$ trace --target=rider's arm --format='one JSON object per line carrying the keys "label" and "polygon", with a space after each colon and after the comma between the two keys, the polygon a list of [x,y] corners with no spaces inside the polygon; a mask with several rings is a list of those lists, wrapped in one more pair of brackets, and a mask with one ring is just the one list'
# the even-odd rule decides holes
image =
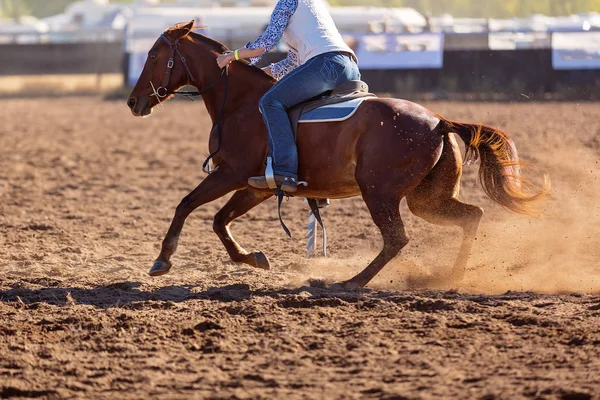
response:
{"label": "rider's arm", "polygon": [[[298,6],[298,0],[279,0],[272,13],[270,21],[264,33],[254,41],[249,43],[243,48],[238,51],[239,57],[249,58],[252,65],[256,64],[260,59],[262,55],[275,47],[280,41],[292,15],[294,14]],[[246,56],[246,51],[255,51],[257,52]]]}
{"label": "rider's arm", "polygon": [[223,68],[236,59],[235,55],[236,51],[239,59],[245,58],[260,57],[264,52],[264,48],[260,48],[252,50],[249,50],[245,48],[240,48],[233,52],[229,52],[222,54],[217,57],[217,63],[221,69]]}
{"label": "rider's arm", "polygon": [[269,69],[268,73],[278,80],[282,78],[287,74],[293,70],[299,65],[297,52],[291,49],[289,50],[287,58],[276,63],[273,63],[268,67]]}
{"label": "rider's arm", "polygon": [[238,54],[239,58],[250,58],[259,57],[264,54],[265,50],[266,49],[262,47],[255,49],[251,50],[244,47],[243,47],[239,49],[238,50]]}
{"label": "rider's arm", "polygon": [[[251,66],[256,64],[264,54],[272,49],[279,43],[288,24],[289,20],[296,10],[298,5],[298,0],[279,0],[271,16],[270,22],[263,34],[254,41],[246,44],[246,46],[236,50],[239,58],[249,58]],[[217,60],[219,67],[223,68],[235,59],[235,52],[220,55]]]}

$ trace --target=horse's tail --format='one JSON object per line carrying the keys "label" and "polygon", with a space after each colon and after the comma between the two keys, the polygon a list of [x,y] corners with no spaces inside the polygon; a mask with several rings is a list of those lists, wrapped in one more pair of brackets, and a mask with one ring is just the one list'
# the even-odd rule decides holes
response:
{"label": "horse's tail", "polygon": [[521,168],[524,164],[520,162],[515,144],[506,133],[484,125],[458,123],[439,117],[445,134],[451,132],[457,133],[466,145],[466,152],[464,162],[468,164],[480,158],[481,162],[479,173],[479,179],[486,194],[497,203],[515,212],[530,215],[538,214],[534,203],[548,194],[550,187],[550,181],[548,176],[544,173],[544,184],[540,187],[523,178],[521,174]]}

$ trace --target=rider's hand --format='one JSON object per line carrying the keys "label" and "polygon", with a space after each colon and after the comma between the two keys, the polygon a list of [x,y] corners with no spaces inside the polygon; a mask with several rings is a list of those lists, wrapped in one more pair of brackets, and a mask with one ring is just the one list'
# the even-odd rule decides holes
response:
{"label": "rider's hand", "polygon": [[234,54],[232,53],[225,53],[220,55],[216,58],[217,62],[217,63],[220,68],[223,68],[230,64],[235,58]]}

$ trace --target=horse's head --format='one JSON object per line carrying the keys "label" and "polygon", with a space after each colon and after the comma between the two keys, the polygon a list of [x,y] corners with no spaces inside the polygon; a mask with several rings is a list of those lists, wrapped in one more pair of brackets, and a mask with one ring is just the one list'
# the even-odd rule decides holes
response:
{"label": "horse's head", "polygon": [[194,20],[186,24],[179,24],[165,31],[150,50],[142,72],[128,100],[127,104],[135,116],[146,116],[150,114],[155,106],[172,96],[174,91],[193,82],[187,63],[180,49],[180,44],[188,35],[194,26]]}

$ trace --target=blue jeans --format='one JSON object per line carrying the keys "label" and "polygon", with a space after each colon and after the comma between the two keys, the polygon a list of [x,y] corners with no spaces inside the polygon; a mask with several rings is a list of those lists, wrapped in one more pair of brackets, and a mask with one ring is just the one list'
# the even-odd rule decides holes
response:
{"label": "blue jeans", "polygon": [[332,52],[319,55],[312,58],[286,75],[278,82],[260,99],[259,106],[268,130],[269,153],[273,160],[273,170],[276,174],[298,179],[298,158],[296,144],[287,111],[294,106],[330,90],[347,81],[361,79],[358,67],[348,54],[337,52]]}

